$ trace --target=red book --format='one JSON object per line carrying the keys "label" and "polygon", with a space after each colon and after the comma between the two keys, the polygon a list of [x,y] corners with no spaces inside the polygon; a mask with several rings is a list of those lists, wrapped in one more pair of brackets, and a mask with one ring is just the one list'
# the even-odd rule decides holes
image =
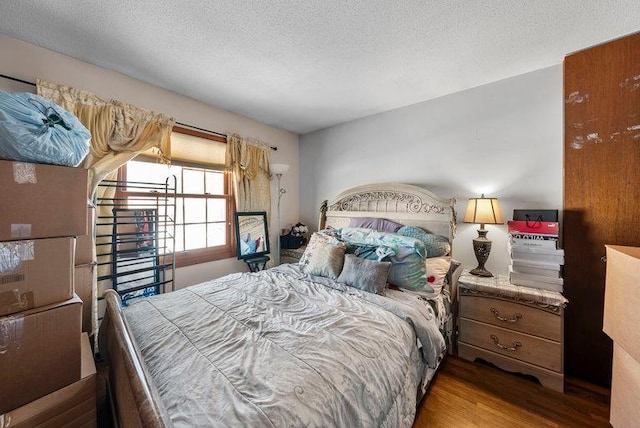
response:
{"label": "red book", "polygon": [[508,221],[508,230],[510,233],[531,234],[540,234],[545,235],[558,236],[559,232],[559,222],[530,221]]}

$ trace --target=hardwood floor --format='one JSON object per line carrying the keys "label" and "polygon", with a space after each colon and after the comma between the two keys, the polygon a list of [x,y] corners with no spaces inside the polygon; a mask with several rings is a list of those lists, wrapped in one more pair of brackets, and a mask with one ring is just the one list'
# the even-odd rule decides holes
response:
{"label": "hardwood floor", "polygon": [[462,427],[609,427],[609,391],[577,380],[565,380],[565,394],[556,392],[543,387],[533,378],[508,373],[484,363],[473,363],[449,356],[443,363],[428,392],[419,407],[414,428],[438,427],[455,428]]}

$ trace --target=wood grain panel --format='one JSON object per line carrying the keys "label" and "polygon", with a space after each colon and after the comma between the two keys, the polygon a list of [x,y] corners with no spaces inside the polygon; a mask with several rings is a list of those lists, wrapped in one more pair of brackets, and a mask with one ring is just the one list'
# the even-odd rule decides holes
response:
{"label": "wood grain panel", "polygon": [[640,230],[638,226],[640,214],[640,125],[640,32],[632,35],[593,47],[567,56],[564,62],[564,99],[565,111],[563,240],[565,252],[564,285],[565,294],[570,302],[565,313],[566,373],[606,386],[611,384],[612,341],[602,332],[602,324],[606,265],[599,260],[605,255],[605,244],[640,246]]}

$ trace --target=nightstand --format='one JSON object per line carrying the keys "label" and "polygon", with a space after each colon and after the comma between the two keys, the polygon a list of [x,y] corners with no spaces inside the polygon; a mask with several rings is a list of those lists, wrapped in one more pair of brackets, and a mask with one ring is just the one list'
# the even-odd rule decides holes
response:
{"label": "nightstand", "polygon": [[280,253],[281,263],[292,263],[294,264],[299,262],[306,248],[306,244],[296,249],[287,249],[283,248]]}
{"label": "nightstand", "polygon": [[511,285],[507,276],[500,275],[488,278],[471,275],[466,271],[459,277],[458,350],[458,357],[471,361],[480,358],[504,370],[535,376],[543,386],[562,392],[564,388],[564,360],[563,356],[564,344],[563,330],[564,324],[564,308],[568,301],[560,293],[534,288]]}

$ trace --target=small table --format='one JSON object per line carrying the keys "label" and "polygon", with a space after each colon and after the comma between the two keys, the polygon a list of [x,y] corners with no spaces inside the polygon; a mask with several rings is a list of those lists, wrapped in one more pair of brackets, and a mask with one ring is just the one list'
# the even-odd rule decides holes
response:
{"label": "small table", "polygon": [[257,272],[263,270],[270,259],[268,256],[260,256],[262,257],[248,258],[244,259],[245,263],[249,266],[250,272]]}
{"label": "small table", "polygon": [[543,386],[562,392],[564,388],[563,343],[564,308],[568,300],[560,293],[535,288],[511,285],[507,276],[483,277],[472,275],[466,270],[459,279],[458,357],[472,361],[479,358],[491,363],[507,371],[518,372],[535,376]]}

